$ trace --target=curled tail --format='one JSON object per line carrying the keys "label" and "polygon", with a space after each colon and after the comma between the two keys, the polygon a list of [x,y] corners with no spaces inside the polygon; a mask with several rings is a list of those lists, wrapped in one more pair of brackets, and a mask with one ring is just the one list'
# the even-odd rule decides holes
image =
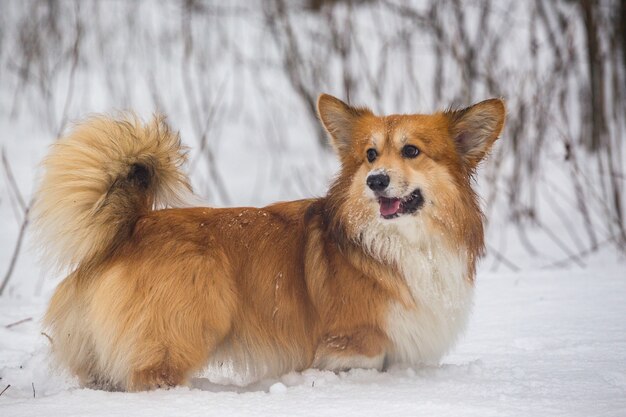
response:
{"label": "curled tail", "polygon": [[44,249],[44,259],[62,267],[71,267],[96,257],[105,255],[114,248],[116,244],[129,236],[137,220],[141,215],[158,206],[182,206],[192,193],[189,180],[180,168],[186,160],[186,152],[177,133],[172,132],[162,116],[155,116],[150,123],[144,124],[135,116],[125,115],[117,120],[104,116],[96,116],[76,125],[70,133],[56,142],[43,163],[44,172],[40,186],[36,194],[32,214],[36,243]]}

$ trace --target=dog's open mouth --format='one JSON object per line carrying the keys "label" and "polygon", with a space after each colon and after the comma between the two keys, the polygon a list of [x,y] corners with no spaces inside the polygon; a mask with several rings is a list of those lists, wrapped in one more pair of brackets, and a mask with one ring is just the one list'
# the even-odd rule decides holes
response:
{"label": "dog's open mouth", "polygon": [[408,214],[416,212],[424,203],[424,199],[420,189],[416,189],[410,194],[403,198],[395,198],[379,197],[378,201],[379,203],[381,216],[386,219],[390,219],[398,217],[402,214]]}

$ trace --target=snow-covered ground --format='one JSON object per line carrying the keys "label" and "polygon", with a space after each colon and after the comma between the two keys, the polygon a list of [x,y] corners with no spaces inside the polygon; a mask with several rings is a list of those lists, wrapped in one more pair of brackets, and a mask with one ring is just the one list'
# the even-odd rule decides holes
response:
{"label": "snow-covered ground", "polygon": [[[209,415],[364,416],[399,415],[414,416],[626,416],[626,281],[625,266],[598,254],[585,269],[553,271],[526,271],[518,273],[480,273],[474,311],[468,330],[456,348],[439,366],[420,369],[393,369],[387,372],[356,370],[340,374],[313,370],[285,375],[280,380],[266,381],[244,388],[211,384],[204,378],[195,379],[192,387],[141,393],[111,393],[79,388],[76,381],[51,369],[48,354],[48,340],[40,334],[40,318],[45,308],[46,299],[26,300],[4,299],[0,305],[0,389],[12,385],[0,397],[0,416],[201,416]],[[33,317],[30,321],[7,328],[9,324]]]}
{"label": "snow-covered ground", "polygon": [[[536,134],[532,125],[518,140],[527,147],[513,147],[512,127],[508,127],[476,181],[487,218],[487,255],[479,271],[474,311],[468,331],[440,366],[420,369],[392,369],[385,373],[358,369],[342,374],[311,370],[244,387],[212,385],[206,378],[195,379],[191,387],[134,394],[81,390],[74,379],[52,369],[47,338],[41,334],[40,320],[59,277],[38,265],[29,232],[0,305],[0,417],[41,416],[309,415],[506,416],[626,416],[626,261],[614,248],[615,231],[607,228],[611,218],[606,190],[592,180],[598,175],[595,159],[584,156],[577,143],[572,148],[583,173],[583,193],[573,184],[560,132],[578,132],[578,95],[572,94],[567,103],[571,116],[563,126],[561,103],[548,119],[555,130],[543,132],[541,164],[527,168],[523,154],[534,154]],[[261,205],[275,201],[323,195],[338,164],[332,153],[317,145],[317,124],[282,69],[281,43],[273,40],[263,6],[272,2],[230,2],[247,6],[222,14],[219,8],[192,15],[188,23],[195,50],[186,57],[185,11],[180,2],[81,1],[4,3],[0,20],[0,147],[7,159],[0,174],[0,280],[8,268],[25,212],[19,200],[30,201],[36,183],[37,165],[65,123],[92,113],[131,108],[145,118],[156,109],[164,112],[192,150],[189,169],[195,190],[212,205]],[[447,61],[442,95],[431,93],[435,68],[430,41],[413,21],[393,12],[392,2],[374,2],[363,8],[337,7],[330,21],[321,25],[308,11],[292,15],[305,62],[300,69],[304,86],[314,94],[328,92],[368,106],[379,112],[431,111],[464,98],[454,62]],[[506,98],[512,123],[525,102],[540,116],[544,111],[530,87],[547,85],[551,50],[541,50],[539,78],[533,80],[536,62],[528,57],[531,37],[526,27],[532,3],[510,1],[497,6],[491,22],[506,28],[503,45],[484,49],[503,51],[502,60],[492,63],[504,89],[487,93],[483,84],[474,84],[474,102],[496,94]],[[344,29],[357,45],[344,63],[327,50]],[[592,253],[579,207],[582,199],[590,206],[589,228],[596,235],[599,251]],[[533,214],[515,225],[511,201],[513,193]],[[32,38],[39,43],[37,51],[47,52],[33,61],[19,40]],[[479,23],[479,2],[465,2],[474,28]],[[575,19],[574,3],[561,2],[564,20]],[[84,33],[76,69],[71,58],[79,33]],[[213,178],[214,171],[221,174],[227,198],[221,195]],[[509,181],[518,166],[524,167],[518,188]],[[342,30],[330,37],[326,24],[334,22]],[[212,161],[201,144],[205,136],[216,160]],[[583,45],[583,31],[573,35],[573,46]],[[613,155],[625,167],[626,148]],[[32,66],[27,80],[20,59]],[[18,193],[9,180],[6,165],[15,178]],[[61,6],[50,17],[47,4]],[[354,86],[345,87],[346,74],[353,78]],[[451,40],[459,28],[449,23]],[[539,30],[538,46],[546,44]],[[120,16],[142,16],[127,21]]]}

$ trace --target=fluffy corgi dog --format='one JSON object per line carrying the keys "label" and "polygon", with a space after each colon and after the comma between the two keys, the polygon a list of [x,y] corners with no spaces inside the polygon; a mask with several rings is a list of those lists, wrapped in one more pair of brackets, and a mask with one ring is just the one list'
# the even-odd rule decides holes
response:
{"label": "fluffy corgi dog", "polygon": [[484,250],[482,214],[471,184],[475,170],[503,129],[505,113],[503,101],[493,98],[464,109],[431,114],[377,116],[367,109],[354,107],[326,94],[318,99],[318,114],[341,161],[341,170],[325,197],[278,203],[262,208],[182,208],[192,195],[189,181],[181,169],[186,157],[178,135],[170,130],[161,117],[145,125],[132,116],[89,118],[56,143],[44,163],[44,173],[33,210],[34,224],[47,259],[72,271],[57,288],[45,317],[55,357],[87,386],[105,389],[135,391],[185,384],[190,376],[205,367],[227,363],[250,381],[312,367],[337,371],[352,368],[384,369],[388,364],[435,364],[451,347],[466,324],[471,306],[476,262]]}

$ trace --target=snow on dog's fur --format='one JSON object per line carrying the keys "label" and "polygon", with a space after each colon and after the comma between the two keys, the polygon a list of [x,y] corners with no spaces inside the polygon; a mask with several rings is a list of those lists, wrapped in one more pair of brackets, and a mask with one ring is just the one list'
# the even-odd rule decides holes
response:
{"label": "snow on dog's fur", "polygon": [[488,152],[504,126],[504,105],[499,99],[488,100],[465,109],[426,115],[377,116],[367,109],[352,107],[331,96],[322,95],[318,102],[319,115],[340,158],[342,168],[326,197],[275,204],[264,208],[164,208],[183,205],[190,192],[189,181],[180,169],[185,157],[178,138],[159,117],[145,127],[133,117],[119,118],[98,117],[87,120],[55,144],[44,164],[45,171],[33,212],[39,240],[48,258],[73,269],[56,290],[44,321],[52,335],[54,356],[86,385],[108,389],[137,390],[184,384],[193,373],[207,366],[226,362],[250,381],[308,367],[336,370],[361,367],[381,369],[391,363],[419,364],[436,362],[448,351],[465,325],[470,310],[476,261],[483,253],[482,215],[470,183],[476,166]]}

